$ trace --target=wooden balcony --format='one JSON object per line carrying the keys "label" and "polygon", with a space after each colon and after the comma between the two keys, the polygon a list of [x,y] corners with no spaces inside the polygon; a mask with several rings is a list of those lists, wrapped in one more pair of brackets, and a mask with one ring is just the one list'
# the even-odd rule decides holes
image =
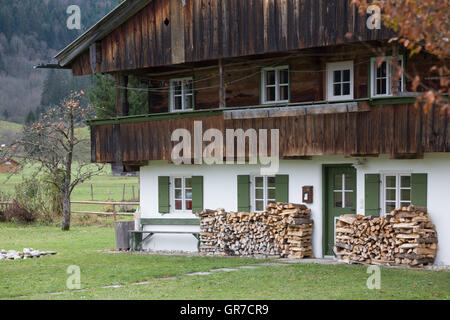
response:
{"label": "wooden balcony", "polygon": [[159,114],[118,118],[106,120],[95,120],[91,122],[92,162],[119,162],[136,167],[146,164],[150,160],[164,160],[171,161],[171,152],[175,142],[171,141],[172,132],[179,128],[188,129],[193,136],[194,121],[201,121],[203,132],[211,128],[219,129],[225,135],[225,129],[267,129],[279,129],[280,139],[279,151],[282,159],[302,159],[318,155],[373,156],[381,154],[390,154],[392,158],[416,158],[430,152],[450,152],[450,125],[449,110],[442,110],[437,107],[427,113],[422,107],[416,107],[411,103],[383,104],[377,105],[366,100],[354,102],[334,104],[287,106],[275,108],[229,109],[216,109],[174,114]]}

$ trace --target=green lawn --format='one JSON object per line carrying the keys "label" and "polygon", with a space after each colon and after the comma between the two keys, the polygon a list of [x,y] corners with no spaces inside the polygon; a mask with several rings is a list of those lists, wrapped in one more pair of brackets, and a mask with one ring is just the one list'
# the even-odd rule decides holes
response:
{"label": "green lawn", "polygon": [[4,121],[0,120],[0,145],[2,144],[6,144],[10,143],[16,139],[20,134],[22,130],[22,126],[23,125],[12,122]]}
{"label": "green lawn", "polygon": [[[4,249],[21,249],[27,247],[44,250],[55,250],[59,253],[55,256],[20,261],[0,261],[0,299],[26,298],[41,299],[450,299],[450,271],[437,271],[381,268],[381,290],[370,290],[365,286],[368,276],[366,267],[357,265],[331,265],[297,264],[285,267],[275,266],[266,266],[250,270],[244,269],[230,273],[220,272],[205,276],[188,277],[184,275],[189,272],[206,271],[212,268],[256,264],[263,261],[246,258],[223,258],[158,256],[102,253],[101,250],[114,248],[114,233],[112,228],[100,227],[78,227],[67,233],[61,232],[57,228],[37,226],[24,227],[8,224],[0,224],[0,247]],[[78,265],[81,270],[81,286],[90,290],[78,292],[66,290],[66,270],[69,265]],[[125,284],[120,288],[112,288],[102,289],[98,287],[112,284]],[[131,283],[150,280],[149,284],[131,285]],[[50,295],[49,292],[59,292],[64,291],[63,295]],[[177,279],[159,279],[176,275]]]}
{"label": "green lawn", "polygon": [[0,249],[11,250],[19,250],[30,247],[40,250],[53,250],[59,253],[54,256],[49,256],[38,259],[33,259],[14,261],[0,261],[0,299],[9,298],[15,298],[25,295],[43,294],[47,297],[46,293],[66,290],[67,268],[71,265],[76,265],[80,267],[81,273],[82,288],[90,288],[113,284],[122,284],[148,280],[166,276],[174,276],[197,271],[205,271],[217,267],[242,265],[251,263],[256,260],[232,258],[180,257],[101,253],[102,250],[113,249],[115,244],[113,227],[75,227],[69,232],[62,232],[57,227],[39,226],[21,226],[0,223]]}

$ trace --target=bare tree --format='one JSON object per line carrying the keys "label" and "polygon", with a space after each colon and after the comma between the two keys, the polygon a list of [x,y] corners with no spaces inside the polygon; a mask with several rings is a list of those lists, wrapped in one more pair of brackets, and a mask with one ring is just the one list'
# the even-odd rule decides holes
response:
{"label": "bare tree", "polygon": [[46,183],[51,183],[61,192],[63,204],[62,230],[70,230],[71,207],[70,198],[73,191],[76,186],[101,172],[104,166],[88,163],[78,150],[89,144],[89,139],[84,139],[76,134],[76,129],[86,125],[86,121],[93,113],[92,107],[81,107],[80,100],[85,93],[72,92],[59,106],[51,107],[41,116],[39,121],[24,128],[23,136],[9,147],[10,156],[14,156],[22,159],[22,166],[29,164],[40,164],[35,174],[43,172],[47,173],[44,177]]}

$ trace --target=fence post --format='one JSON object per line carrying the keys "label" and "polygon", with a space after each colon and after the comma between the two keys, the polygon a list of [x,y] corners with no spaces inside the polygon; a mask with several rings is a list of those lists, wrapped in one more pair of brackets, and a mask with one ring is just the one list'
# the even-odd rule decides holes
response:
{"label": "fence post", "polygon": [[116,207],[114,203],[113,205],[113,211],[114,221],[118,220],[117,219],[116,214],[117,216],[116,211]]}

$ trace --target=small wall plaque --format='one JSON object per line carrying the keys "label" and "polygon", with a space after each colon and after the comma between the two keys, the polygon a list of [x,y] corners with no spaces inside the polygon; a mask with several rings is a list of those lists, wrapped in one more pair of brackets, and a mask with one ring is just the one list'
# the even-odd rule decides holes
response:
{"label": "small wall plaque", "polygon": [[302,189],[302,202],[305,203],[313,203],[313,186],[303,186]]}

